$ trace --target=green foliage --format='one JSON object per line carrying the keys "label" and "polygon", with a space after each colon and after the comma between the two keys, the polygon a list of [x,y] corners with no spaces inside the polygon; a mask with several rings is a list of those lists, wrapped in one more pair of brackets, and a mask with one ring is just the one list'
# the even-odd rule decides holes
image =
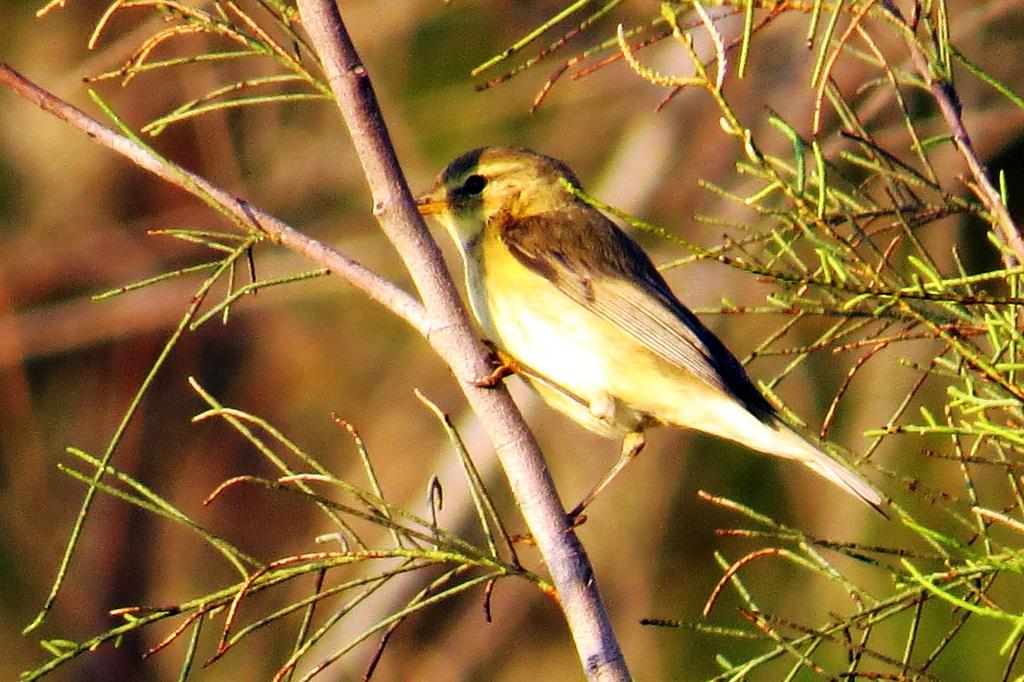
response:
{"label": "green foliage", "polygon": [[[170,607],[125,607],[111,612],[125,622],[85,641],[49,640],[42,643],[52,657],[46,664],[24,674],[23,680],[36,680],[72,659],[137,630],[168,620],[175,621],[175,628],[146,653],[157,654],[191,629],[192,635],[183,657],[180,676],[185,680],[196,663],[198,637],[203,624],[223,614],[224,625],[216,650],[202,665],[210,665],[257,630],[302,613],[292,653],[280,667],[276,679],[292,679],[297,667],[307,661],[313,647],[332,637],[339,622],[394,579],[413,573],[424,574],[422,587],[402,609],[386,615],[320,660],[300,679],[306,680],[365,640],[382,635],[381,648],[396,625],[409,616],[475,587],[484,587],[488,596],[496,580],[510,575],[528,579],[545,592],[553,590],[542,578],[522,568],[467,454],[447,420],[432,404],[461,456],[488,546],[482,548],[438,526],[436,520],[421,519],[384,500],[369,455],[354,428],[339,422],[353,437],[373,490],[367,490],[338,479],[274,427],[253,415],[221,405],[192,379],[192,387],[211,407],[193,421],[222,418],[283,473],[275,479],[239,475],[226,481],[209,495],[203,504],[211,504],[228,489],[245,483],[295,495],[319,507],[338,531],[322,535],[317,541],[339,545],[340,549],[302,553],[262,563],[193,521],[189,515],[137,480],[107,465],[102,472],[112,483],[71,467],[61,466],[63,472],[87,485],[192,531],[218,552],[240,574],[237,583]],[[284,591],[286,604],[242,625],[241,607],[263,591]],[[383,546],[370,546],[353,526],[353,521],[388,529],[391,542]],[[101,461],[73,447],[68,451],[91,468],[100,468]],[[308,595],[293,601],[286,588],[296,581]],[[315,630],[312,626],[315,611],[330,608],[332,612]],[[339,580],[335,575],[366,564],[378,566]],[[298,473],[285,459],[297,459],[309,473]],[[433,481],[431,497],[440,506],[440,486]],[[506,547],[511,559],[502,560],[498,547]],[[326,487],[327,493],[314,492],[313,485]]]}
{"label": "green foliage", "polygon": [[[704,614],[728,584],[735,588],[748,629],[723,628],[702,623],[673,623],[726,638],[763,639],[768,647],[743,659],[721,657],[721,680],[739,679],[781,658],[791,659],[790,680],[801,670],[860,677],[931,678],[929,670],[970,618],[1010,624],[1001,643],[973,656],[1005,656],[1008,677],[1023,641],[1024,621],[1020,605],[995,587],[1019,581],[1024,508],[1017,472],[1024,462],[1021,309],[1022,252],[1019,233],[1005,210],[1006,199],[986,190],[981,176],[967,181],[971,195],[944,184],[932,158],[950,146],[977,166],[969,140],[965,140],[953,82],[953,59],[1020,107],[1021,98],[966,57],[951,42],[945,3],[917,6],[912,21],[885,2],[826,3],[722,2],[714,16],[697,2],[662,3],[660,16],[629,29],[620,24],[615,35],[563,62],[568,67],[596,56],[602,66],[620,55],[640,78],[670,91],[667,100],[686,88],[703,89],[718,107],[722,131],[735,145],[737,175],[747,180],[743,193],[709,183],[708,189],[759,215],[751,226],[726,224],[720,245],[704,248],[585,196],[594,205],[692,252],[665,267],[710,259],[775,284],[763,307],[738,309],[726,303],[720,313],[782,315],[785,322],[759,345],[753,356],[784,355],[791,360],[763,389],[785,410],[772,391],[815,353],[848,358],[846,378],[833,397],[819,435],[826,437],[849,386],[871,362],[901,362],[919,375],[885,423],[867,432],[868,446],[847,458],[885,473],[891,484],[943,502],[934,506],[893,502],[897,520],[912,536],[890,527],[885,534],[902,538],[889,548],[816,539],[732,501],[708,494],[707,499],[743,514],[755,525],[731,534],[768,543],[734,561],[718,557],[725,574]],[[739,47],[738,77],[770,23],[792,12],[808,16],[807,38],[817,54],[809,89],[814,108],[810,136],[796,132],[801,126],[771,113],[768,122],[784,136],[785,146],[742,121],[728,93],[727,74]],[[847,615],[829,614],[825,624],[798,623],[758,605],[757,591],[743,586],[738,573],[761,556],[783,559],[848,593],[853,611]],[[882,444],[900,434],[930,437],[928,455],[959,462],[962,495],[913,476],[913,440],[902,438],[904,458],[890,471],[874,457]],[[956,244],[929,235],[952,217],[974,216],[989,226],[985,237],[1004,263],[1002,268],[970,273]],[[693,75],[664,74],[644,65],[638,49],[671,38],[693,64]],[[892,591],[881,593],[845,576],[842,564],[820,552],[823,547],[892,575]],[[927,656],[917,644],[942,626],[921,606],[938,599],[954,605],[958,618]],[[786,345],[793,326],[811,317],[825,321],[824,331],[809,343]],[[869,66],[861,84],[837,86],[843,60],[857,60]],[[716,21],[735,13],[744,16],[742,34],[728,42]],[[867,92],[883,102],[889,117],[863,113]],[[907,101],[918,94],[933,100],[928,112],[912,111]],[[844,650],[849,662],[841,668],[830,667],[828,648]],[[527,47],[526,38],[480,68],[490,67]],[[930,409],[920,397],[931,391],[946,395],[945,403]],[[900,49],[920,57],[910,70],[898,66]],[[695,45],[698,37],[710,38],[713,56],[708,60]],[[927,137],[921,130],[935,130],[939,113],[948,131]],[[1009,539],[994,531],[994,523],[1015,529]],[[903,633],[895,637],[884,623],[898,620]],[[550,46],[523,63],[528,67],[549,54]],[[834,120],[842,147],[823,121]],[[517,75],[519,66],[494,82]],[[559,66],[549,85],[565,71]]]}
{"label": "green foliage", "polygon": [[[169,125],[215,111],[257,105],[330,99],[330,88],[302,62],[316,58],[297,29],[298,13],[295,7],[279,0],[262,0],[249,10],[234,2],[215,2],[195,7],[185,3],[160,0],[144,0],[128,3],[112,2],[97,24],[89,40],[89,47],[94,48],[100,41],[114,16],[129,10],[147,9],[166,25],[147,36],[120,67],[88,79],[93,82],[119,78],[126,86],[139,74],[209,62],[220,62],[225,77],[242,70],[238,63],[256,61],[264,71],[269,66],[278,73],[240,77],[183,103],[170,112],[142,126],[141,131],[157,136]],[[201,49],[192,55],[154,61],[153,54],[164,43],[183,40],[196,34],[210,39],[204,47],[226,42],[236,49],[209,50]],[[264,90],[271,90],[271,94],[257,94]]]}

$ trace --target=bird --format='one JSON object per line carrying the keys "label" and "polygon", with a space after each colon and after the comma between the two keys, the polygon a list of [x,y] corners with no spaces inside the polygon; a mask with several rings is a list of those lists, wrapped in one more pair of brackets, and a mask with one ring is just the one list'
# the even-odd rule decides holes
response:
{"label": "bird", "polygon": [[448,163],[429,190],[415,201],[421,214],[433,217],[444,227],[461,254],[470,309],[504,370],[521,375],[549,405],[595,433],[623,440],[617,463],[570,513],[575,519],[644,446],[646,429],[662,425],[692,429],[740,443],[756,451],[799,462],[885,516],[881,496],[870,484],[786,424],[726,346],[676,297],[645,251],[610,219],[580,198],[581,183],[565,162],[527,149],[495,146],[473,149]]}

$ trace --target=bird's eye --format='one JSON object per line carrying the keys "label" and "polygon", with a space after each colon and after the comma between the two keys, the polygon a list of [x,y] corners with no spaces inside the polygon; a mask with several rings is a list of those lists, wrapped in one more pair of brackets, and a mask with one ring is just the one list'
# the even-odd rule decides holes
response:
{"label": "bird's eye", "polygon": [[475,195],[480,194],[487,184],[488,179],[481,175],[475,174],[468,177],[461,188],[466,194]]}

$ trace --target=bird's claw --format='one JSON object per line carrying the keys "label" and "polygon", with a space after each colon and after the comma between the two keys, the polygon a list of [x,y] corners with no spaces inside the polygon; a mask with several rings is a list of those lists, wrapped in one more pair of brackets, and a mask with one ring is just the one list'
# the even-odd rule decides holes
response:
{"label": "bird's claw", "polygon": [[494,344],[485,340],[484,343],[490,351],[489,363],[492,365],[493,369],[488,375],[480,378],[472,379],[470,383],[475,386],[481,388],[493,388],[499,384],[505,378],[516,373],[516,364],[514,360],[496,348]]}
{"label": "bird's claw", "polygon": [[569,523],[570,529],[574,529],[586,523],[589,518],[583,512],[585,508],[578,506],[566,514]]}

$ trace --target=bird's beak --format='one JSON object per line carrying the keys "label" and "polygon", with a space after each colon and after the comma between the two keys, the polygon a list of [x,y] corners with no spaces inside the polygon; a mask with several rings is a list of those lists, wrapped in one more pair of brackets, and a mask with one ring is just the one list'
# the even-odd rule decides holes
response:
{"label": "bird's beak", "polygon": [[441,213],[445,208],[446,204],[444,200],[437,198],[433,192],[419,196],[415,202],[419,212],[423,215],[429,215]]}

